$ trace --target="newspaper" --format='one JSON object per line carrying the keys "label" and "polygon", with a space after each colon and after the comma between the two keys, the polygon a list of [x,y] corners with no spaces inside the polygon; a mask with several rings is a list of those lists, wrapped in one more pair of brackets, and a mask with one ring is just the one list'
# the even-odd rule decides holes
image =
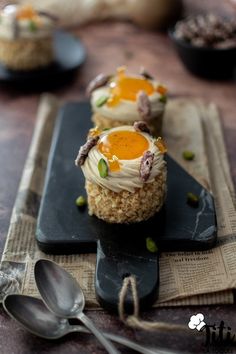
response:
{"label": "newspaper", "polygon": [[[169,100],[164,119],[164,137],[168,146],[169,154],[203,185],[213,192],[216,206],[218,229],[218,241],[215,248],[207,251],[199,252],[165,252],[160,255],[160,282],[159,297],[154,306],[167,306],[233,303],[233,289],[236,285],[236,228],[235,195],[223,139],[219,115],[214,104],[204,104],[200,101],[188,98]],[[96,258],[96,254],[66,255],[46,255],[38,249],[35,239],[35,233],[37,218],[43,187],[48,154],[55,120],[59,105],[57,99],[51,95],[43,95],[39,105],[38,114],[31,146],[24,170],[17,197],[13,211],[0,269],[0,300],[8,293],[20,293],[38,296],[33,274],[34,265],[37,259],[44,258],[53,260],[64,267],[79,281],[85,293],[86,299],[86,305],[88,309],[100,308],[95,298],[94,277]],[[194,151],[197,157],[191,162],[182,159],[182,151],[187,149]]]}

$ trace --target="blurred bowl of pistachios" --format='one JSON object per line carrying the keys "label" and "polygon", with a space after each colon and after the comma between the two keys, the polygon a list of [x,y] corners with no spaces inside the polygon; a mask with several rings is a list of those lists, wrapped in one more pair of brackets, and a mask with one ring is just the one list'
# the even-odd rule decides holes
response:
{"label": "blurred bowl of pistachios", "polygon": [[187,70],[195,75],[209,79],[229,79],[234,77],[236,64],[236,21],[232,19],[226,18],[211,14],[205,15],[198,15],[194,17],[190,17],[177,22],[175,26],[169,30],[169,35],[179,56]]}

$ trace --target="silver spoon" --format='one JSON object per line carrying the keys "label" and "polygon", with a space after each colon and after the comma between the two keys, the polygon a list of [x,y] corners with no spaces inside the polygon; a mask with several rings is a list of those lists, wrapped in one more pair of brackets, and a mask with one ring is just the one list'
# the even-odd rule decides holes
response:
{"label": "silver spoon", "polygon": [[[5,297],[3,302],[3,306],[8,315],[14,319],[27,330],[37,336],[47,339],[57,339],[62,337],[69,333],[78,332],[90,334],[90,332],[85,327],[76,325],[70,325],[67,319],[61,318],[50,312],[41,299],[28,296],[16,294],[12,294]],[[140,345],[130,340],[120,336],[104,333],[105,337],[136,351],[142,354],[175,354],[172,352],[160,349],[161,350],[153,350]]]}
{"label": "silver spoon", "polygon": [[111,342],[97,329],[93,323],[83,312],[85,301],[84,295],[81,288],[78,283],[69,273],[52,261],[42,259],[37,261],[34,268],[35,276],[35,280],[40,294],[47,307],[58,316],[64,318],[77,318],[95,335],[98,340],[110,354],[119,354],[119,352]]}

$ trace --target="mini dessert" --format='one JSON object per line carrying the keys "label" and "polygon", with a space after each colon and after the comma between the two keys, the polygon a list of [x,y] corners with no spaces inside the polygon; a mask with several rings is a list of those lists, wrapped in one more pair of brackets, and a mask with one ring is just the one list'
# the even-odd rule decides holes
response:
{"label": "mini dessert", "polygon": [[122,126],[103,131],[99,131],[97,128],[91,130],[86,143],[80,148],[79,153],[75,162],[77,166],[81,166],[83,172],[86,180],[86,188],[88,199],[89,214],[94,215],[103,220],[109,223],[131,223],[140,222],[148,219],[161,209],[164,202],[166,191],[166,163],[164,160],[164,154],[166,150],[161,138],[156,139],[151,136],[148,127],[144,121],[135,122],[133,126]]}
{"label": "mini dessert", "polygon": [[30,70],[39,68],[49,65],[53,60],[53,46],[52,35],[56,19],[52,16],[44,12],[38,12],[30,5],[6,5],[0,13],[0,62],[10,69],[15,70]]}
{"label": "mini dessert", "polygon": [[127,75],[124,67],[122,67],[117,69],[117,74],[114,76],[100,74],[92,81],[90,83],[87,90],[91,97],[91,102],[93,113],[92,119],[95,125],[102,129],[107,128],[115,127],[123,125],[133,125],[134,121],[142,120],[146,122],[152,133],[157,136],[161,136],[162,120],[163,114],[167,98],[167,89],[152,78],[148,73],[141,69],[140,75],[132,76]]}

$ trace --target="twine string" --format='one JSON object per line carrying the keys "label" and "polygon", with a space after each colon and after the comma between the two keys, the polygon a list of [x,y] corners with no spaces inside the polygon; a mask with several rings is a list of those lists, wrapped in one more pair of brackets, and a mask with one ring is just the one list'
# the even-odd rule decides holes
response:
{"label": "twine string", "polygon": [[[150,331],[160,330],[163,331],[175,331],[180,330],[189,331],[188,327],[183,325],[177,324],[173,324],[166,322],[160,322],[162,321],[155,322],[145,321],[139,318],[139,300],[137,288],[137,284],[135,276],[131,275],[124,278],[121,290],[120,291],[119,296],[118,309],[120,320],[124,323],[130,327],[143,330]],[[129,315],[126,313],[125,306],[125,301],[128,294],[129,288],[131,291],[133,306],[133,314]]]}

